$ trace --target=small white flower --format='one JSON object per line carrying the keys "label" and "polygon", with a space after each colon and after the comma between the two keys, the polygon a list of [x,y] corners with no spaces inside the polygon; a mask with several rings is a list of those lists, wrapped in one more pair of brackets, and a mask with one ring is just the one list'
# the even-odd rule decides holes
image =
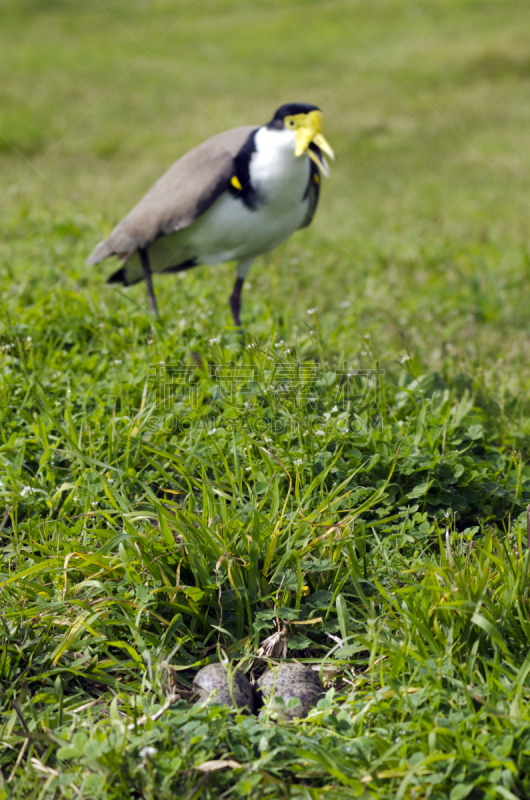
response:
{"label": "small white flower", "polygon": [[410,356],[407,354],[406,354],[402,356],[400,360],[401,363],[405,363],[406,361],[410,360]]}
{"label": "small white flower", "polygon": [[28,495],[33,493],[32,488],[29,486],[24,486],[21,491],[20,493],[21,497],[25,497]]}
{"label": "small white flower", "polygon": [[157,752],[157,748],[156,748],[152,746],[145,746],[140,750],[139,754],[141,758],[151,758],[155,756]]}
{"label": "small white flower", "polygon": [[310,315],[312,315],[318,312],[318,309],[316,308],[311,308],[307,310],[307,314]]}
{"label": "small white flower", "polygon": [[217,430],[217,428],[213,427],[209,432],[208,430],[208,435],[214,435]]}
{"label": "small white flower", "polygon": [[160,361],[159,364],[161,366],[165,366],[165,361]]}
{"label": "small white flower", "polygon": [[331,413],[335,413],[338,412],[338,407],[337,405],[333,405],[335,406],[331,409]]}
{"label": "small white flower", "polygon": [[209,339],[209,343],[212,344],[212,345],[220,342],[220,337],[214,337]]}
{"label": "small white flower", "polygon": [[245,468],[245,471],[251,471],[252,468],[249,466]]}
{"label": "small white flower", "polygon": [[120,359],[116,359],[113,361],[114,365],[120,365],[122,364],[122,360]]}
{"label": "small white flower", "polygon": [[296,466],[301,466],[303,463],[303,459],[299,458],[293,461],[293,464]]}
{"label": "small white flower", "polygon": [[323,414],[324,419],[329,420],[331,416],[331,413],[327,412]]}
{"label": "small white flower", "polygon": [[26,339],[26,343],[31,344],[32,340],[32,337],[30,336],[29,335]]}
{"label": "small white flower", "polygon": [[315,431],[315,435],[320,436],[324,436],[325,434],[324,430],[318,429]]}
{"label": "small white flower", "polygon": [[270,443],[272,443],[273,439],[267,436],[264,436],[263,438],[265,442]]}

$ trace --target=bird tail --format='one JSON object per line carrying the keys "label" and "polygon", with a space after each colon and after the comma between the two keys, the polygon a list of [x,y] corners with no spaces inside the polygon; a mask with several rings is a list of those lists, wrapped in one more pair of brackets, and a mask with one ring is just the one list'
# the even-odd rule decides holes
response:
{"label": "bird tail", "polygon": [[122,266],[116,271],[107,279],[107,283],[122,283],[127,286],[126,280],[125,267]]}
{"label": "bird tail", "polygon": [[138,253],[136,252],[132,254],[123,262],[121,267],[108,278],[107,283],[122,283],[126,286],[130,286],[144,279],[144,276]]}
{"label": "bird tail", "polygon": [[113,250],[105,239],[99,243],[91,254],[86,261],[86,265],[92,265],[96,264],[113,254]]}

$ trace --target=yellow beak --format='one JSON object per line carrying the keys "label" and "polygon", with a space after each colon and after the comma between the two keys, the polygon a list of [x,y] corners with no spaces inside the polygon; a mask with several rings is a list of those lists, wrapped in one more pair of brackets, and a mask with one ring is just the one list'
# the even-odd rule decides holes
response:
{"label": "yellow beak", "polygon": [[309,156],[327,176],[329,174],[324,160],[320,159],[314,150],[308,148],[313,142],[319,149],[333,160],[335,159],[334,152],[322,133],[322,112],[318,110],[314,110],[306,114],[299,114],[284,118],[284,123],[286,127],[294,130],[295,134],[295,156],[300,156],[307,152]]}

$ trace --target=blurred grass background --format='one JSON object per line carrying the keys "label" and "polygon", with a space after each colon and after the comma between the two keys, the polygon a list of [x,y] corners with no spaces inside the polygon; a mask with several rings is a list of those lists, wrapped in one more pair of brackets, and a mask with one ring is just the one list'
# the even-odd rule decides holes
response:
{"label": "blurred grass background", "polygon": [[[453,360],[462,370],[506,370],[506,380],[526,383],[528,248],[530,105],[529,6],[520,0],[457,0],[354,2],[339,0],[258,3],[229,0],[138,1],[4,0],[1,8],[0,121],[1,263],[11,307],[30,304],[46,290],[89,287],[107,305],[144,303],[143,286],[132,288],[125,298],[103,284],[112,264],[86,271],[82,260],[175,159],[205,138],[233,125],[266,122],[281,103],[297,100],[319,104],[325,112],[325,133],[339,155],[323,193],[315,224],[254,265],[246,297],[245,322],[249,330],[266,303],[289,334],[302,327],[306,308],[318,305],[324,313],[324,325],[343,347],[352,347],[352,332],[373,333],[383,359],[392,359],[408,346],[434,368]],[[220,324],[228,322],[226,300],[232,280],[232,268],[198,269],[184,279],[160,278],[166,315],[192,304],[198,293],[214,306]],[[497,365],[498,358],[510,359],[510,368]]]}

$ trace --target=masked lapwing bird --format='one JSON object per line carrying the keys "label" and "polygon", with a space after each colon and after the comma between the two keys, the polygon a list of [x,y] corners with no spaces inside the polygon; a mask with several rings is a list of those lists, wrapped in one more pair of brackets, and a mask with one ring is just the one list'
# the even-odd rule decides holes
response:
{"label": "masked lapwing bird", "polygon": [[320,174],[329,175],[324,155],[334,158],[333,152],[322,133],[322,112],[314,105],[295,103],[281,106],[270,122],[260,127],[240,127],[218,134],[189,152],[172,165],[88,258],[87,265],[95,264],[112,255],[122,258],[122,265],[108,280],[129,285],[145,279],[153,312],[158,315],[151,273],[179,272],[198,265],[214,265],[229,261],[237,261],[236,283],[229,300],[235,325],[240,328],[241,290],[254,258],[271,250],[297,230],[311,223],[318,202]]}

